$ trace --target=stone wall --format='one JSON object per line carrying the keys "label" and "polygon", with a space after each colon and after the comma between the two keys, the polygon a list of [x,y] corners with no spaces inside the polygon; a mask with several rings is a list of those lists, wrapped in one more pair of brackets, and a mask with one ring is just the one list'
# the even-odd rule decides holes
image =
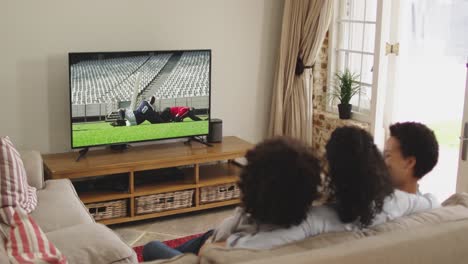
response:
{"label": "stone wall", "polygon": [[371,127],[368,123],[356,121],[357,120],[341,120],[336,113],[326,112],[327,98],[326,94],[328,88],[327,84],[328,66],[328,35],[323,44],[313,71],[314,80],[313,103],[313,148],[320,157],[325,153],[325,145],[333,131],[338,127],[349,125],[357,126],[367,130]]}

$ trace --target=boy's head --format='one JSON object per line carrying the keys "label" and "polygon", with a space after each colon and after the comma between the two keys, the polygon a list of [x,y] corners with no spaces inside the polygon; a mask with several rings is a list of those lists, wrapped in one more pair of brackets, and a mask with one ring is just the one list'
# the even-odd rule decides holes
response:
{"label": "boy's head", "polygon": [[420,123],[410,122],[397,123],[390,126],[390,138],[386,141],[384,153],[386,163],[389,169],[393,181],[397,188],[402,189],[408,189],[404,186],[413,185],[420,179],[434,168],[438,160],[438,143],[433,131],[426,126]]}
{"label": "boy's head", "polygon": [[257,145],[246,154],[247,164],[244,168],[240,176],[239,186],[242,194],[242,204],[247,213],[249,213],[253,219],[259,223],[276,225],[286,227],[298,224],[306,217],[307,212],[313,201],[320,197],[318,187],[321,185],[320,168],[319,162],[308,147],[293,139],[282,137],[267,140]]}

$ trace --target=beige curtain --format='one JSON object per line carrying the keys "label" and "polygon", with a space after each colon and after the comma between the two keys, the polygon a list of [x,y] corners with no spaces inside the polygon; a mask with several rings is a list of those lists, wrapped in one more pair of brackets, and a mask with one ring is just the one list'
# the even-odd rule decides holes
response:
{"label": "beige curtain", "polygon": [[312,69],[306,69],[300,74],[296,74],[296,67],[299,57],[305,66],[313,66],[329,27],[332,15],[333,0],[285,0],[279,58],[275,78],[273,95],[272,100],[270,124],[269,131],[269,136],[286,135],[300,139],[307,143],[311,144],[312,140],[312,100],[313,82]]}

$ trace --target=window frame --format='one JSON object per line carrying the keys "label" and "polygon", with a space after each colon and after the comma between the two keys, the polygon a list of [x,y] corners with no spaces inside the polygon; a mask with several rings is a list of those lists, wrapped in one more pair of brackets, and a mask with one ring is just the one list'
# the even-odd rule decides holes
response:
{"label": "window frame", "polygon": [[[346,4],[347,0],[334,0],[334,10],[331,25],[329,31],[328,51],[327,86],[328,88],[326,94],[326,106],[325,111],[337,114],[338,110],[337,106],[330,101],[330,92],[333,86],[335,72],[338,67],[337,62],[337,52],[346,51],[348,49],[343,49],[338,46],[341,41],[340,37],[342,36],[340,27],[341,27],[340,23],[357,23],[365,25],[368,24],[373,24],[376,28],[375,34],[373,38],[378,34],[377,29],[379,21],[376,16],[376,21],[371,21],[351,19],[340,19],[343,9],[341,8],[343,4]],[[369,108],[364,111],[357,111],[353,108],[351,120],[352,119],[360,122],[371,123],[372,117],[373,101],[375,100],[374,85],[374,74],[372,74],[372,84],[361,82],[361,84],[370,88],[371,94],[369,101]],[[360,54],[369,55],[373,56],[372,60],[375,65],[375,60],[377,56],[375,47],[378,43],[374,42],[374,48],[372,52],[362,50],[357,52]],[[363,39],[365,35],[365,29],[363,29]],[[364,50],[364,41],[362,44]],[[348,50],[349,51],[355,53],[354,51]],[[361,94],[356,96],[361,96]],[[361,66],[362,68],[362,61]]]}

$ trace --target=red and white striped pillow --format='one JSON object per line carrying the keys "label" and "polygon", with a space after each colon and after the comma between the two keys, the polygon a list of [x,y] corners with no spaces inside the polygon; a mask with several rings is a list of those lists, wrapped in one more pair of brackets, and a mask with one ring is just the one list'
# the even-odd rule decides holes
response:
{"label": "red and white striped pillow", "polygon": [[61,264],[66,264],[67,260],[53,244],[49,242],[46,236],[31,216],[30,216],[20,208],[6,207],[1,209],[0,210],[0,220],[7,224],[7,228],[3,228],[5,239],[5,246],[10,262],[14,264],[36,264],[40,263]]}
{"label": "red and white striped pillow", "polygon": [[37,205],[37,198],[36,189],[28,184],[26,172],[23,162],[18,151],[16,150],[9,137],[0,137],[0,208],[11,206],[14,207],[20,207],[28,213],[32,212]]}

